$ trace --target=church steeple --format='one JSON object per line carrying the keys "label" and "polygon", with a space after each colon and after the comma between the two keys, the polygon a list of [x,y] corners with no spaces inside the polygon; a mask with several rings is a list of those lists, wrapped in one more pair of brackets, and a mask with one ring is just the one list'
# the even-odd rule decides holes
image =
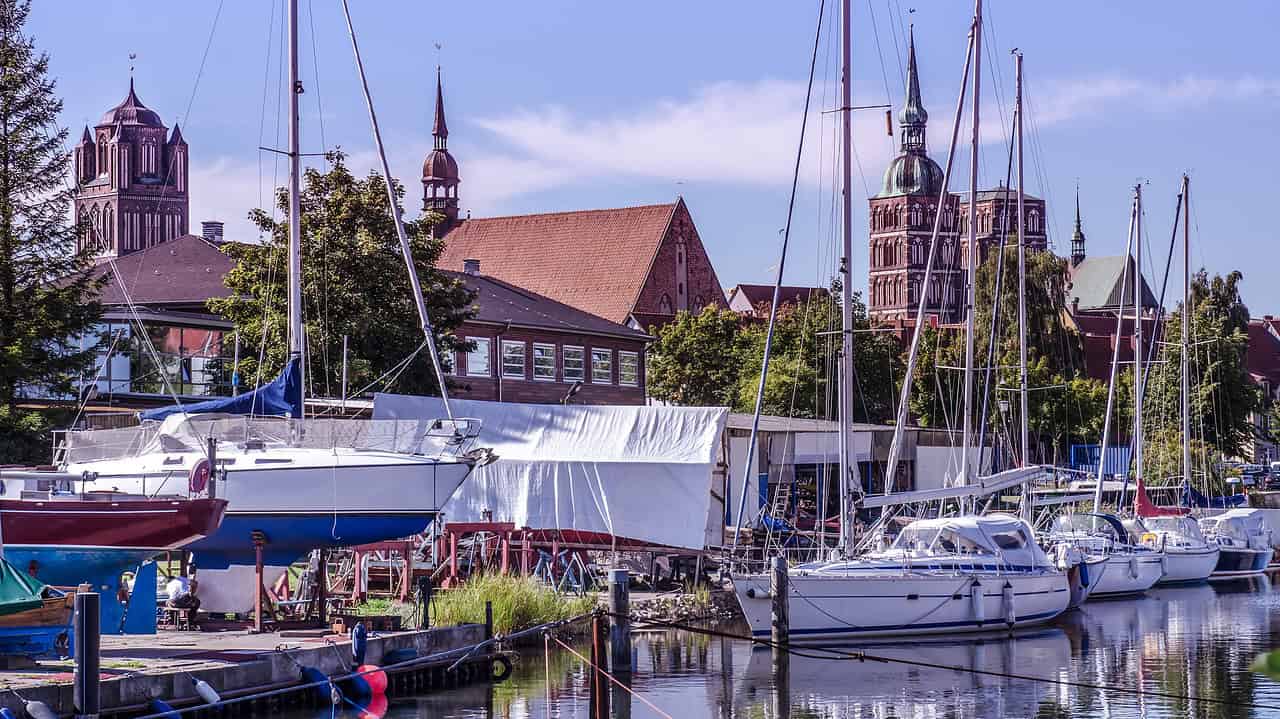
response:
{"label": "church steeple", "polygon": [[898,116],[899,123],[902,129],[901,144],[901,151],[925,153],[926,149],[926,130],[928,115],[922,103],[914,42],[914,31],[912,25],[909,31],[909,42],[907,76],[906,101]]}
{"label": "church steeple", "polygon": [[422,180],[424,192],[423,210],[427,212],[435,212],[445,215],[445,223],[433,230],[438,235],[447,230],[450,225],[458,219],[458,186],[460,182],[457,164],[447,148],[448,131],[445,116],[441,72],[438,66],[435,113],[432,133],[434,138],[434,148],[424,160]]}
{"label": "church steeple", "polygon": [[1079,265],[1086,258],[1085,249],[1085,245],[1086,239],[1082,229],[1081,214],[1079,200],[1079,189],[1077,184],[1076,192],[1075,221],[1074,228],[1071,240],[1071,262],[1073,267]]}

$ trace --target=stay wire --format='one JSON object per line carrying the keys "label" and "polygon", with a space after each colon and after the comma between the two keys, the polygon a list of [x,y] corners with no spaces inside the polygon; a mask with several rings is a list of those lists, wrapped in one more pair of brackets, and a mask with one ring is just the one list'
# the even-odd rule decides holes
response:
{"label": "stay wire", "polygon": [[1275,705],[1135,688],[1091,682],[1061,679],[951,665],[879,655],[862,651],[819,646],[795,648],[788,643],[777,643],[769,639],[743,635],[674,622],[636,617],[627,617],[611,612],[605,612],[608,616],[626,619],[636,625],[642,624],[678,630],[707,636],[748,642],[782,651],[797,657],[838,661],[873,662],[887,664],[897,664],[919,668],[949,670],[959,673],[1033,682],[1080,689],[1090,689],[1142,697],[1152,697],[1254,709],[1280,710],[1280,705]]}

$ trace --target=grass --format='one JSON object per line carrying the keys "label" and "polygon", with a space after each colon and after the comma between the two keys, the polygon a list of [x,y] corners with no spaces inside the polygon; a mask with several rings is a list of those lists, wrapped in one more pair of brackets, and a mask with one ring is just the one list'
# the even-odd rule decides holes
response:
{"label": "grass", "polygon": [[493,602],[494,632],[504,634],[544,623],[568,618],[590,612],[596,605],[592,596],[580,597],[558,593],[534,579],[495,575],[483,575],[471,579],[459,588],[438,593],[431,607],[433,625],[446,626],[468,623],[483,623],[485,618],[485,601]]}

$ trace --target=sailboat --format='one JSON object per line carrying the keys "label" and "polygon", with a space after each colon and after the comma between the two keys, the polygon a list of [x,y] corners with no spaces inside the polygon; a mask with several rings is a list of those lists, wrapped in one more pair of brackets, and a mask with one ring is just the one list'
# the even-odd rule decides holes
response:
{"label": "sailboat", "polygon": [[[212,487],[228,504],[225,518],[217,532],[191,546],[202,580],[202,604],[213,611],[243,611],[250,603],[254,560],[281,568],[314,548],[356,545],[414,535],[425,530],[476,465],[494,460],[491,453],[470,446],[480,429],[478,420],[453,418],[431,326],[400,213],[367,85],[365,93],[387,184],[389,204],[408,270],[422,330],[444,399],[445,418],[411,422],[305,418],[301,266],[299,111],[298,0],[289,1],[289,89],[289,118],[288,363],[278,379],[250,393],[191,406],[166,408],[140,427],[71,433],[63,450],[62,470],[85,478],[84,489],[148,495],[171,493],[207,495]],[[210,602],[205,594],[233,585],[239,589]],[[353,30],[352,44],[363,81],[364,74]],[[213,570],[229,572],[219,582],[207,579]]]}
{"label": "sailboat", "polygon": [[[843,518],[840,539],[845,558],[799,565],[788,569],[789,634],[792,640],[831,640],[898,635],[933,634],[1013,628],[1049,621],[1067,608],[1072,593],[1066,572],[1056,566],[1038,545],[1031,525],[1023,518],[1000,514],[917,520],[906,525],[889,549],[857,555],[854,549],[849,491],[841,490]],[[950,499],[970,504],[978,497],[1025,483],[1042,472],[1038,467],[1020,467],[971,483],[972,394],[974,281],[970,281],[967,323],[964,441],[959,486],[891,494],[893,482],[887,478],[884,497],[866,498],[860,504],[865,508]],[[938,207],[945,201],[970,71],[974,77],[971,195],[976,197],[982,0],[976,0],[964,74]],[[852,397],[852,326],[850,320],[850,264],[846,259],[842,271],[844,315],[840,385],[841,451],[841,480],[847,487],[853,477],[847,439]],[[754,637],[771,633],[771,599],[768,574],[735,573],[731,580]],[[849,1],[844,1],[842,18],[843,46],[844,257],[852,255],[849,146],[851,97]],[[886,478],[895,477],[914,368],[928,295],[922,290]],[[908,102],[901,116],[905,138],[924,129],[914,114],[919,105],[913,41],[909,46]],[[977,276],[976,203],[969,203],[969,278]],[[944,212],[937,211],[922,287],[929,288]],[[1019,240],[1024,225],[1019,213]]]}

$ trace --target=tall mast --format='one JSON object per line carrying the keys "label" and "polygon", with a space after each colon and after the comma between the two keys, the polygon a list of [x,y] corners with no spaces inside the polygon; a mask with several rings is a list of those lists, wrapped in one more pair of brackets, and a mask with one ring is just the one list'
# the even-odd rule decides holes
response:
{"label": "tall mast", "polygon": [[1143,299],[1141,292],[1143,284],[1142,277],[1142,206],[1141,183],[1135,187],[1135,268],[1133,274],[1133,296],[1135,325],[1134,378],[1134,441],[1135,477],[1137,482],[1143,482],[1143,397],[1144,393],[1143,368],[1143,329],[1142,325]]}
{"label": "tall mast", "polygon": [[[842,165],[842,191],[843,259],[841,263],[841,338],[839,390],[839,488],[841,500],[841,532],[842,546],[850,550],[854,539],[850,526],[852,522],[850,484],[853,478],[850,456],[850,441],[853,386],[853,345],[851,273],[852,253],[851,115],[853,102],[851,87],[851,0],[843,0],[841,14],[841,41],[842,63],[841,97],[842,117],[841,139]],[[892,478],[886,477],[886,484],[892,485]]]}
{"label": "tall mast", "polygon": [[974,311],[976,304],[976,278],[978,253],[976,204],[977,200],[979,149],[982,0],[975,0],[974,23],[972,126],[968,218],[968,286],[966,304],[966,330],[964,379],[963,436],[959,483],[963,486],[969,484],[970,476],[969,456],[972,444],[973,424],[973,379],[975,336]]}
{"label": "tall mast", "polygon": [[[298,62],[298,0],[289,0],[289,128],[288,132],[289,182],[288,295],[288,334],[289,358],[299,360],[299,377],[305,381],[305,364],[302,360],[304,340],[302,322],[301,256],[300,163],[299,114],[299,96],[302,91]],[[304,397],[306,385],[302,380],[301,385]]]}
{"label": "tall mast", "polygon": [[[1021,53],[1015,53],[1016,70],[1015,125],[1017,140],[1017,180],[1018,186],[1017,203],[1018,283],[1018,311],[1020,367],[1020,467],[1030,465],[1028,376],[1026,300],[1026,258],[1024,200],[1023,111],[1023,57]],[[1031,507],[1025,490],[1022,507],[1024,518],[1029,518]]]}
{"label": "tall mast", "polygon": [[1182,465],[1184,481],[1184,487],[1189,487],[1191,478],[1189,357],[1190,345],[1190,313],[1191,309],[1190,276],[1189,265],[1190,261],[1189,242],[1189,177],[1184,173],[1182,180],[1182,190],[1184,209],[1183,215],[1184,255],[1183,299],[1181,317],[1181,346],[1180,350],[1182,445]]}
{"label": "tall mast", "polygon": [[[1102,505],[1105,463],[1111,424],[1111,418],[1117,381],[1120,341],[1124,316],[1124,294],[1123,289],[1120,296],[1120,304],[1117,313],[1113,347],[1113,353],[1108,384],[1108,390],[1103,429],[1100,444],[1100,450],[1094,501],[1094,511],[1100,511]],[[1126,285],[1129,268],[1129,260],[1132,250],[1137,209],[1136,199],[1131,207],[1131,214],[1128,232],[1124,266],[1122,273],[1122,288]]]}

